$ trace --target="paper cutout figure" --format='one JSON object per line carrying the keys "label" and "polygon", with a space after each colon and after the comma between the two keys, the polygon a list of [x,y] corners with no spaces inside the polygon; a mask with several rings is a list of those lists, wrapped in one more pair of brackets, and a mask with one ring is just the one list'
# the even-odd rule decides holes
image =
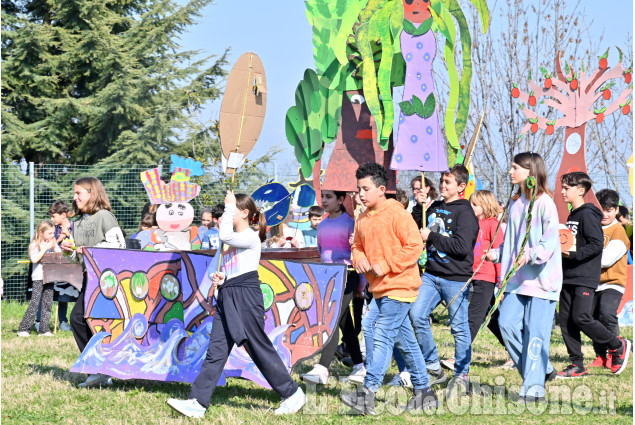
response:
{"label": "paper cutout figure", "polygon": [[[406,62],[406,75],[404,87],[403,100],[400,104],[401,108],[397,138],[391,164],[391,169],[402,170],[433,171],[448,171],[447,157],[437,114],[432,66],[436,53],[436,38],[431,28],[432,18],[426,4],[419,10],[412,9],[412,5],[405,3],[404,8],[407,16],[412,19],[412,24],[405,26],[400,37],[402,54]],[[427,29],[424,33],[419,29]]]}
{"label": "paper cutout figure", "polygon": [[[267,92],[265,73],[263,65],[257,54],[249,52],[241,55],[233,67],[228,77],[220,112],[220,135],[223,163],[226,170],[239,168],[234,164],[227,164],[230,158],[230,154],[234,153],[243,155],[242,159],[247,156],[257,141],[262,129],[266,110]],[[242,163],[241,158],[237,162]]]}
{"label": "paper cutout figure", "polygon": [[[70,371],[82,373],[104,373],[122,379],[149,379],[163,381],[192,382],[198,374],[207,349],[215,307],[212,283],[208,275],[217,271],[218,257],[195,252],[156,252],[87,248],[85,255],[87,273],[86,294],[84,300],[88,324],[95,334]],[[336,323],[345,284],[346,265],[310,263],[284,260],[261,260],[259,271],[266,306],[265,330],[288,368],[318,353],[331,337]],[[266,381],[242,349],[234,349],[225,367],[225,375],[246,378],[268,388]],[[109,300],[102,294],[99,283],[103,273],[114,275],[117,287],[115,298]],[[140,283],[142,288],[146,281],[148,287],[137,294],[136,288]],[[297,298],[301,299],[302,309],[297,304]],[[313,302],[309,303],[309,291]]]}
{"label": "paper cutout figure", "polygon": [[[312,71],[308,70],[296,93],[296,111],[287,115],[287,139],[295,148],[296,157],[302,166],[303,175],[308,178],[309,167],[317,165],[321,157],[323,144],[332,141],[333,124],[321,126],[307,118],[310,113],[325,116],[335,110],[337,94],[343,94],[339,133],[350,133],[351,127],[357,127],[360,120],[359,112],[352,122],[344,109],[348,107],[346,97],[354,94],[364,97],[365,108],[373,117],[372,122],[359,137],[354,131],[352,140],[338,135],[335,150],[327,168],[324,189],[335,190],[355,190],[350,173],[369,158],[386,166],[391,165],[376,150],[392,150],[392,133],[394,114],[391,89],[404,84],[408,54],[402,55],[401,36],[408,48],[418,49],[419,44],[414,33],[422,26],[415,27],[414,22],[428,21],[425,39],[431,62],[435,52],[433,31],[445,38],[444,58],[449,72],[450,92],[444,120],[446,135],[449,146],[447,156],[452,164],[462,162],[459,140],[465,128],[470,102],[470,87],[472,72],[470,27],[457,0],[427,2],[422,0],[406,1],[406,12],[402,0],[379,0],[370,2],[351,0],[307,0],[306,5],[308,19],[313,28],[313,40],[317,79]],[[416,71],[406,85],[406,101],[410,101],[411,109],[419,112],[420,119],[429,119],[423,128],[417,128],[418,121],[407,109],[401,118],[409,123],[404,125],[402,138],[411,144],[424,138],[426,131],[437,137],[413,152],[408,151],[411,146],[400,140],[392,168],[440,171],[447,169],[447,162],[443,166],[445,151],[439,132],[438,117],[430,118],[436,110],[435,97],[414,100]],[[484,32],[489,24],[489,13],[485,0],[471,2],[477,8]],[[327,90],[321,97],[315,94],[318,90],[316,80]],[[454,59],[461,52],[461,77]],[[398,165],[405,160],[409,162],[402,167]],[[430,168],[430,161],[437,164]],[[322,189],[314,184],[317,192]],[[406,27],[406,36],[401,32]]]}
{"label": "paper cutout figure", "polygon": [[172,162],[171,169],[172,174],[170,183],[166,185],[161,179],[158,167],[141,173],[141,179],[152,203],[159,204],[156,214],[157,223],[159,228],[153,231],[150,236],[149,241],[144,248],[150,250],[183,250],[200,249],[201,244],[197,226],[191,227],[194,217],[194,210],[188,202],[196,197],[200,191],[200,185],[190,182],[191,176],[199,176],[203,174],[202,162],[187,158],[171,155]]}
{"label": "paper cutout figure", "polygon": [[262,186],[255,191],[251,195],[260,211],[265,217],[268,226],[274,226],[283,222],[287,216],[290,210],[292,198],[290,193],[281,183],[273,182]]}
{"label": "paper cutout figure", "polygon": [[[543,128],[549,136],[556,127],[565,127],[565,139],[563,157],[556,178],[555,193],[559,194],[561,190],[560,176],[569,172],[577,171],[588,172],[585,154],[585,144],[586,126],[589,121],[596,121],[599,125],[607,115],[619,111],[624,114],[630,113],[630,96],[632,88],[626,88],[606,106],[601,105],[612,98],[610,80],[624,78],[630,84],[631,68],[626,69],[622,68],[623,52],[618,48],[619,58],[617,65],[609,69],[607,59],[609,50],[600,58],[597,69],[577,72],[567,62],[563,73],[560,57],[562,53],[558,52],[556,58],[556,76],[551,75],[545,68],[540,68],[545,79],[541,87],[531,80],[527,81],[531,92],[525,93],[513,83],[512,97],[529,104],[529,106],[538,108],[539,98],[544,98],[544,106],[552,108],[563,115],[559,118],[541,116],[531,108],[520,106],[528,121],[522,130],[522,134],[529,132],[535,133]],[[560,196],[554,196],[560,222],[565,223],[569,213],[567,206]],[[585,202],[591,202],[600,207],[592,189],[585,196]]]}

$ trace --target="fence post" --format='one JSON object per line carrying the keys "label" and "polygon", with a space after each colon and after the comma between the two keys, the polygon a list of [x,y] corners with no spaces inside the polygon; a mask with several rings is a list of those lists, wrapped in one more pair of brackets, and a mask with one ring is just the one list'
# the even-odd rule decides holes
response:
{"label": "fence post", "polygon": [[30,239],[28,240],[33,240],[34,236],[35,229],[34,227],[35,215],[34,208],[35,210],[34,199],[34,162],[29,162],[29,204],[30,232]]}

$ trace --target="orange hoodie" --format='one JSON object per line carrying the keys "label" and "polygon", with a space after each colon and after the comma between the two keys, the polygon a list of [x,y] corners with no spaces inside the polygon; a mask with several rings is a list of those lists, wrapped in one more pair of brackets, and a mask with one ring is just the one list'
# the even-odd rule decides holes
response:
{"label": "orange hoodie", "polygon": [[402,204],[393,199],[388,199],[373,212],[367,210],[361,214],[355,224],[355,238],[352,246],[353,262],[354,266],[362,259],[366,258],[371,266],[378,263],[385,275],[381,277],[377,277],[371,272],[365,274],[369,284],[369,288],[375,298],[379,298],[387,296],[403,299],[416,297],[421,283],[417,262],[423,250],[423,243],[416,224],[409,213],[404,209]]}

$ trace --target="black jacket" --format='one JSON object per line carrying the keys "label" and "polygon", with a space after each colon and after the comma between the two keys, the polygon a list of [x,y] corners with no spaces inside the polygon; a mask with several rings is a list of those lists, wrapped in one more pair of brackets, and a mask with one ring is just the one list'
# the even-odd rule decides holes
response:
{"label": "black jacket", "polygon": [[432,231],[429,236],[427,244],[428,260],[425,271],[430,274],[450,280],[459,281],[466,281],[473,275],[474,247],[478,236],[479,228],[478,221],[468,200],[461,199],[448,203],[441,201],[435,201],[427,210],[427,227]]}
{"label": "black jacket", "polygon": [[603,214],[597,207],[590,203],[586,203],[576,209],[571,211],[566,224],[574,236],[576,243],[576,251],[570,253],[569,258],[563,257],[562,261],[563,269],[563,284],[587,287],[597,289],[600,280],[602,251],[604,243],[604,236],[601,223]]}
{"label": "black jacket", "polygon": [[420,230],[422,227],[422,221],[423,205],[416,202],[412,209],[412,213],[411,213],[413,218],[417,224],[417,226]]}

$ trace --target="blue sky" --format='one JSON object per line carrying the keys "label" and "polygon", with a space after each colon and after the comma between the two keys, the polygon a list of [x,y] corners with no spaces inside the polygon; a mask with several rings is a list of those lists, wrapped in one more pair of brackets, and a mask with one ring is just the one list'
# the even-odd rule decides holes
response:
{"label": "blue sky", "polygon": [[[277,144],[285,150],[276,158],[279,165],[285,165],[294,159],[292,147],[285,140],[284,119],[287,109],[293,105],[295,89],[306,68],[313,68],[311,28],[306,18],[304,2],[300,0],[280,0],[273,2],[245,0],[217,0],[202,10],[198,23],[182,36],[182,48],[189,50],[201,50],[205,55],[222,53],[226,47],[232,47],[229,59],[231,66],[243,52],[252,51],[259,55],[265,67],[268,89],[268,102],[264,126],[259,140],[248,158],[257,158]],[[624,45],[626,33],[633,34],[633,0],[613,0],[595,1],[583,0],[581,6],[588,21],[593,21],[590,37],[598,37],[604,33],[606,45]],[[207,107],[207,118],[219,118],[220,100]],[[490,0],[490,14],[493,20],[498,16],[496,2]],[[472,8],[468,1],[462,1],[466,8]]]}

